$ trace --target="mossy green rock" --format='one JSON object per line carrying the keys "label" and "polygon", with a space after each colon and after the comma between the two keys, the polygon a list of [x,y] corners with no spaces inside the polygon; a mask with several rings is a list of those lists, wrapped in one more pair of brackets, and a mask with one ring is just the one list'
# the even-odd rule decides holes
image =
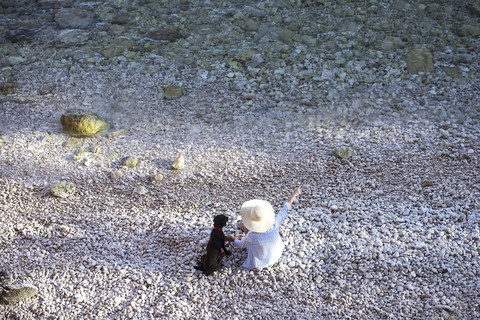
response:
{"label": "mossy green rock", "polygon": [[417,50],[413,50],[409,52],[406,59],[407,65],[407,71],[411,74],[415,74],[421,72],[433,72],[434,70],[433,60],[431,52],[424,50],[419,49]]}
{"label": "mossy green rock", "polygon": [[0,288],[0,304],[4,305],[8,305],[16,303],[29,298],[37,294],[39,289],[34,286],[27,284],[22,285],[7,285]]}
{"label": "mossy green rock", "polygon": [[348,160],[348,159],[353,157],[356,156],[356,151],[350,147],[346,146],[345,146],[338,148],[336,151],[336,155],[340,158],[344,160]]}
{"label": "mossy green rock", "polygon": [[120,167],[127,167],[132,168],[137,166],[139,161],[139,159],[135,157],[129,156],[124,159],[120,165]]}
{"label": "mossy green rock", "polygon": [[57,183],[52,186],[50,190],[52,194],[53,195],[60,198],[67,198],[75,193],[75,185],[72,183],[63,181]]}
{"label": "mossy green rock", "polygon": [[62,115],[60,120],[63,127],[66,130],[73,136],[81,136],[86,137],[93,136],[98,133],[108,128],[108,123],[94,113],[82,110],[69,110],[64,114]]}
{"label": "mossy green rock", "polygon": [[185,90],[180,86],[168,86],[163,88],[160,94],[160,96],[168,100],[172,100],[177,99],[181,97],[185,94]]}

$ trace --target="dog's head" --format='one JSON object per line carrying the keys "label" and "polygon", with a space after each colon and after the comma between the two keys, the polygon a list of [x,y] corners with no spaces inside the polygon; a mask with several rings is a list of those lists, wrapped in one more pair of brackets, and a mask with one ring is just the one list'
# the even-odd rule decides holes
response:
{"label": "dog's head", "polygon": [[216,215],[213,220],[214,224],[214,227],[221,228],[222,228],[226,225],[228,221],[228,217],[222,214],[218,215]]}

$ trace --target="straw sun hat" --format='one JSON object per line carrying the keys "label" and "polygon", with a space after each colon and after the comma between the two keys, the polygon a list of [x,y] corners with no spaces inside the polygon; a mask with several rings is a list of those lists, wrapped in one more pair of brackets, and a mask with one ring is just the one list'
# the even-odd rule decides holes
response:
{"label": "straw sun hat", "polygon": [[264,200],[255,199],[245,202],[242,206],[240,212],[245,227],[254,232],[259,233],[263,233],[270,229],[273,225],[275,217],[274,210],[270,203]]}

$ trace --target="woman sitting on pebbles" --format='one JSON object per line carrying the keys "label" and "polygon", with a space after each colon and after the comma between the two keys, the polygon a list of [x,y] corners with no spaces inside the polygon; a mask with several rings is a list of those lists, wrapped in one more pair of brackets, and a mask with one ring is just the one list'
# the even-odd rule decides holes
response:
{"label": "woman sitting on pebbles", "polygon": [[267,201],[261,200],[251,200],[244,203],[241,208],[241,212],[242,221],[239,228],[246,233],[245,237],[241,240],[235,239],[231,236],[226,236],[226,240],[233,242],[234,248],[247,248],[248,256],[242,266],[248,269],[261,269],[269,266],[277,262],[281,256],[284,246],[279,234],[279,228],[291,207],[295,198],[302,192],[298,186],[276,216],[273,207]]}

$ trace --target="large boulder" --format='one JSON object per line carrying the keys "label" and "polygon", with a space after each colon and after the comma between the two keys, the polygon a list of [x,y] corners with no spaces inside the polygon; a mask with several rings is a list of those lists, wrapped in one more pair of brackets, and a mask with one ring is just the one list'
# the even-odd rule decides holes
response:
{"label": "large boulder", "polygon": [[108,128],[108,123],[94,113],[82,110],[68,110],[62,115],[60,120],[63,127],[67,131],[74,136],[83,136],[85,137],[92,136]]}

